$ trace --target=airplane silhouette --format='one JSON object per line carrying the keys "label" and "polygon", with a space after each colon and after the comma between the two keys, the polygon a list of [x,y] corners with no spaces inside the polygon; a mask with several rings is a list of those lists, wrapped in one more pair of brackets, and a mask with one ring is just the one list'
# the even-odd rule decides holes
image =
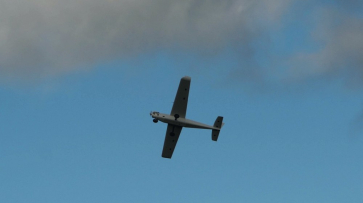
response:
{"label": "airplane silhouette", "polygon": [[190,76],[186,76],[181,78],[177,93],[174,102],[172,109],[170,114],[165,114],[154,111],[150,113],[154,123],[157,123],[160,119],[160,121],[168,124],[162,153],[162,157],[167,158],[171,158],[174,150],[176,146],[179,136],[183,127],[191,128],[208,129],[212,129],[212,140],[217,141],[220,131],[223,125],[224,125],[222,116],[218,116],[213,126],[208,125],[191,120],[185,118],[186,114],[188,99],[189,91],[191,80]]}

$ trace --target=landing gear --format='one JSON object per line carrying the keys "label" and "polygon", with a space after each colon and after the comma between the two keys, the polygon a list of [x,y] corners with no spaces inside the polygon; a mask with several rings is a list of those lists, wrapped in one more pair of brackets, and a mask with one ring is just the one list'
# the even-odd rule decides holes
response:
{"label": "landing gear", "polygon": [[179,117],[179,116],[180,115],[176,114],[174,116],[176,121]]}
{"label": "landing gear", "polygon": [[158,119],[153,119],[153,122],[156,123],[158,122]]}

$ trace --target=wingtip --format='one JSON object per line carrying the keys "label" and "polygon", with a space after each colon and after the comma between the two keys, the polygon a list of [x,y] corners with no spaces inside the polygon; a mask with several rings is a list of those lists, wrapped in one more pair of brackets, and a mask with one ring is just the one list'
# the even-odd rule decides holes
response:
{"label": "wingtip", "polygon": [[168,156],[166,156],[162,155],[162,158],[171,159],[171,155],[170,157]]}
{"label": "wingtip", "polygon": [[192,77],[186,76],[185,76],[181,79],[184,80],[189,80],[190,82],[191,78]]}

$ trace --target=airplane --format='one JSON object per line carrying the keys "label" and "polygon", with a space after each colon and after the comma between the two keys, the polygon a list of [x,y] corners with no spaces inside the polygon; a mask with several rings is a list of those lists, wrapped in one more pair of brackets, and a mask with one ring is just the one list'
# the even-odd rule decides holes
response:
{"label": "airplane", "polygon": [[156,123],[160,121],[168,124],[162,153],[162,157],[171,159],[178,140],[180,134],[183,127],[189,128],[210,129],[212,130],[212,140],[217,141],[221,129],[224,124],[222,116],[218,116],[213,126],[197,122],[186,118],[186,113],[191,80],[191,77],[187,76],[181,78],[180,82],[171,112],[170,114],[166,114],[155,111],[150,112],[151,117],[153,118],[153,122]]}

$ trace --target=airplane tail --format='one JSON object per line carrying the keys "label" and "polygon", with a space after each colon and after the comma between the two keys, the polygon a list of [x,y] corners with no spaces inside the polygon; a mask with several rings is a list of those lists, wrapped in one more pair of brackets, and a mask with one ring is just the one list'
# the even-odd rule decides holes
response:
{"label": "airplane tail", "polygon": [[214,124],[214,127],[219,128],[219,130],[212,130],[212,139],[213,141],[217,141],[220,131],[220,130],[223,126],[225,124],[221,121],[223,121],[223,117],[222,116],[218,116]]}

